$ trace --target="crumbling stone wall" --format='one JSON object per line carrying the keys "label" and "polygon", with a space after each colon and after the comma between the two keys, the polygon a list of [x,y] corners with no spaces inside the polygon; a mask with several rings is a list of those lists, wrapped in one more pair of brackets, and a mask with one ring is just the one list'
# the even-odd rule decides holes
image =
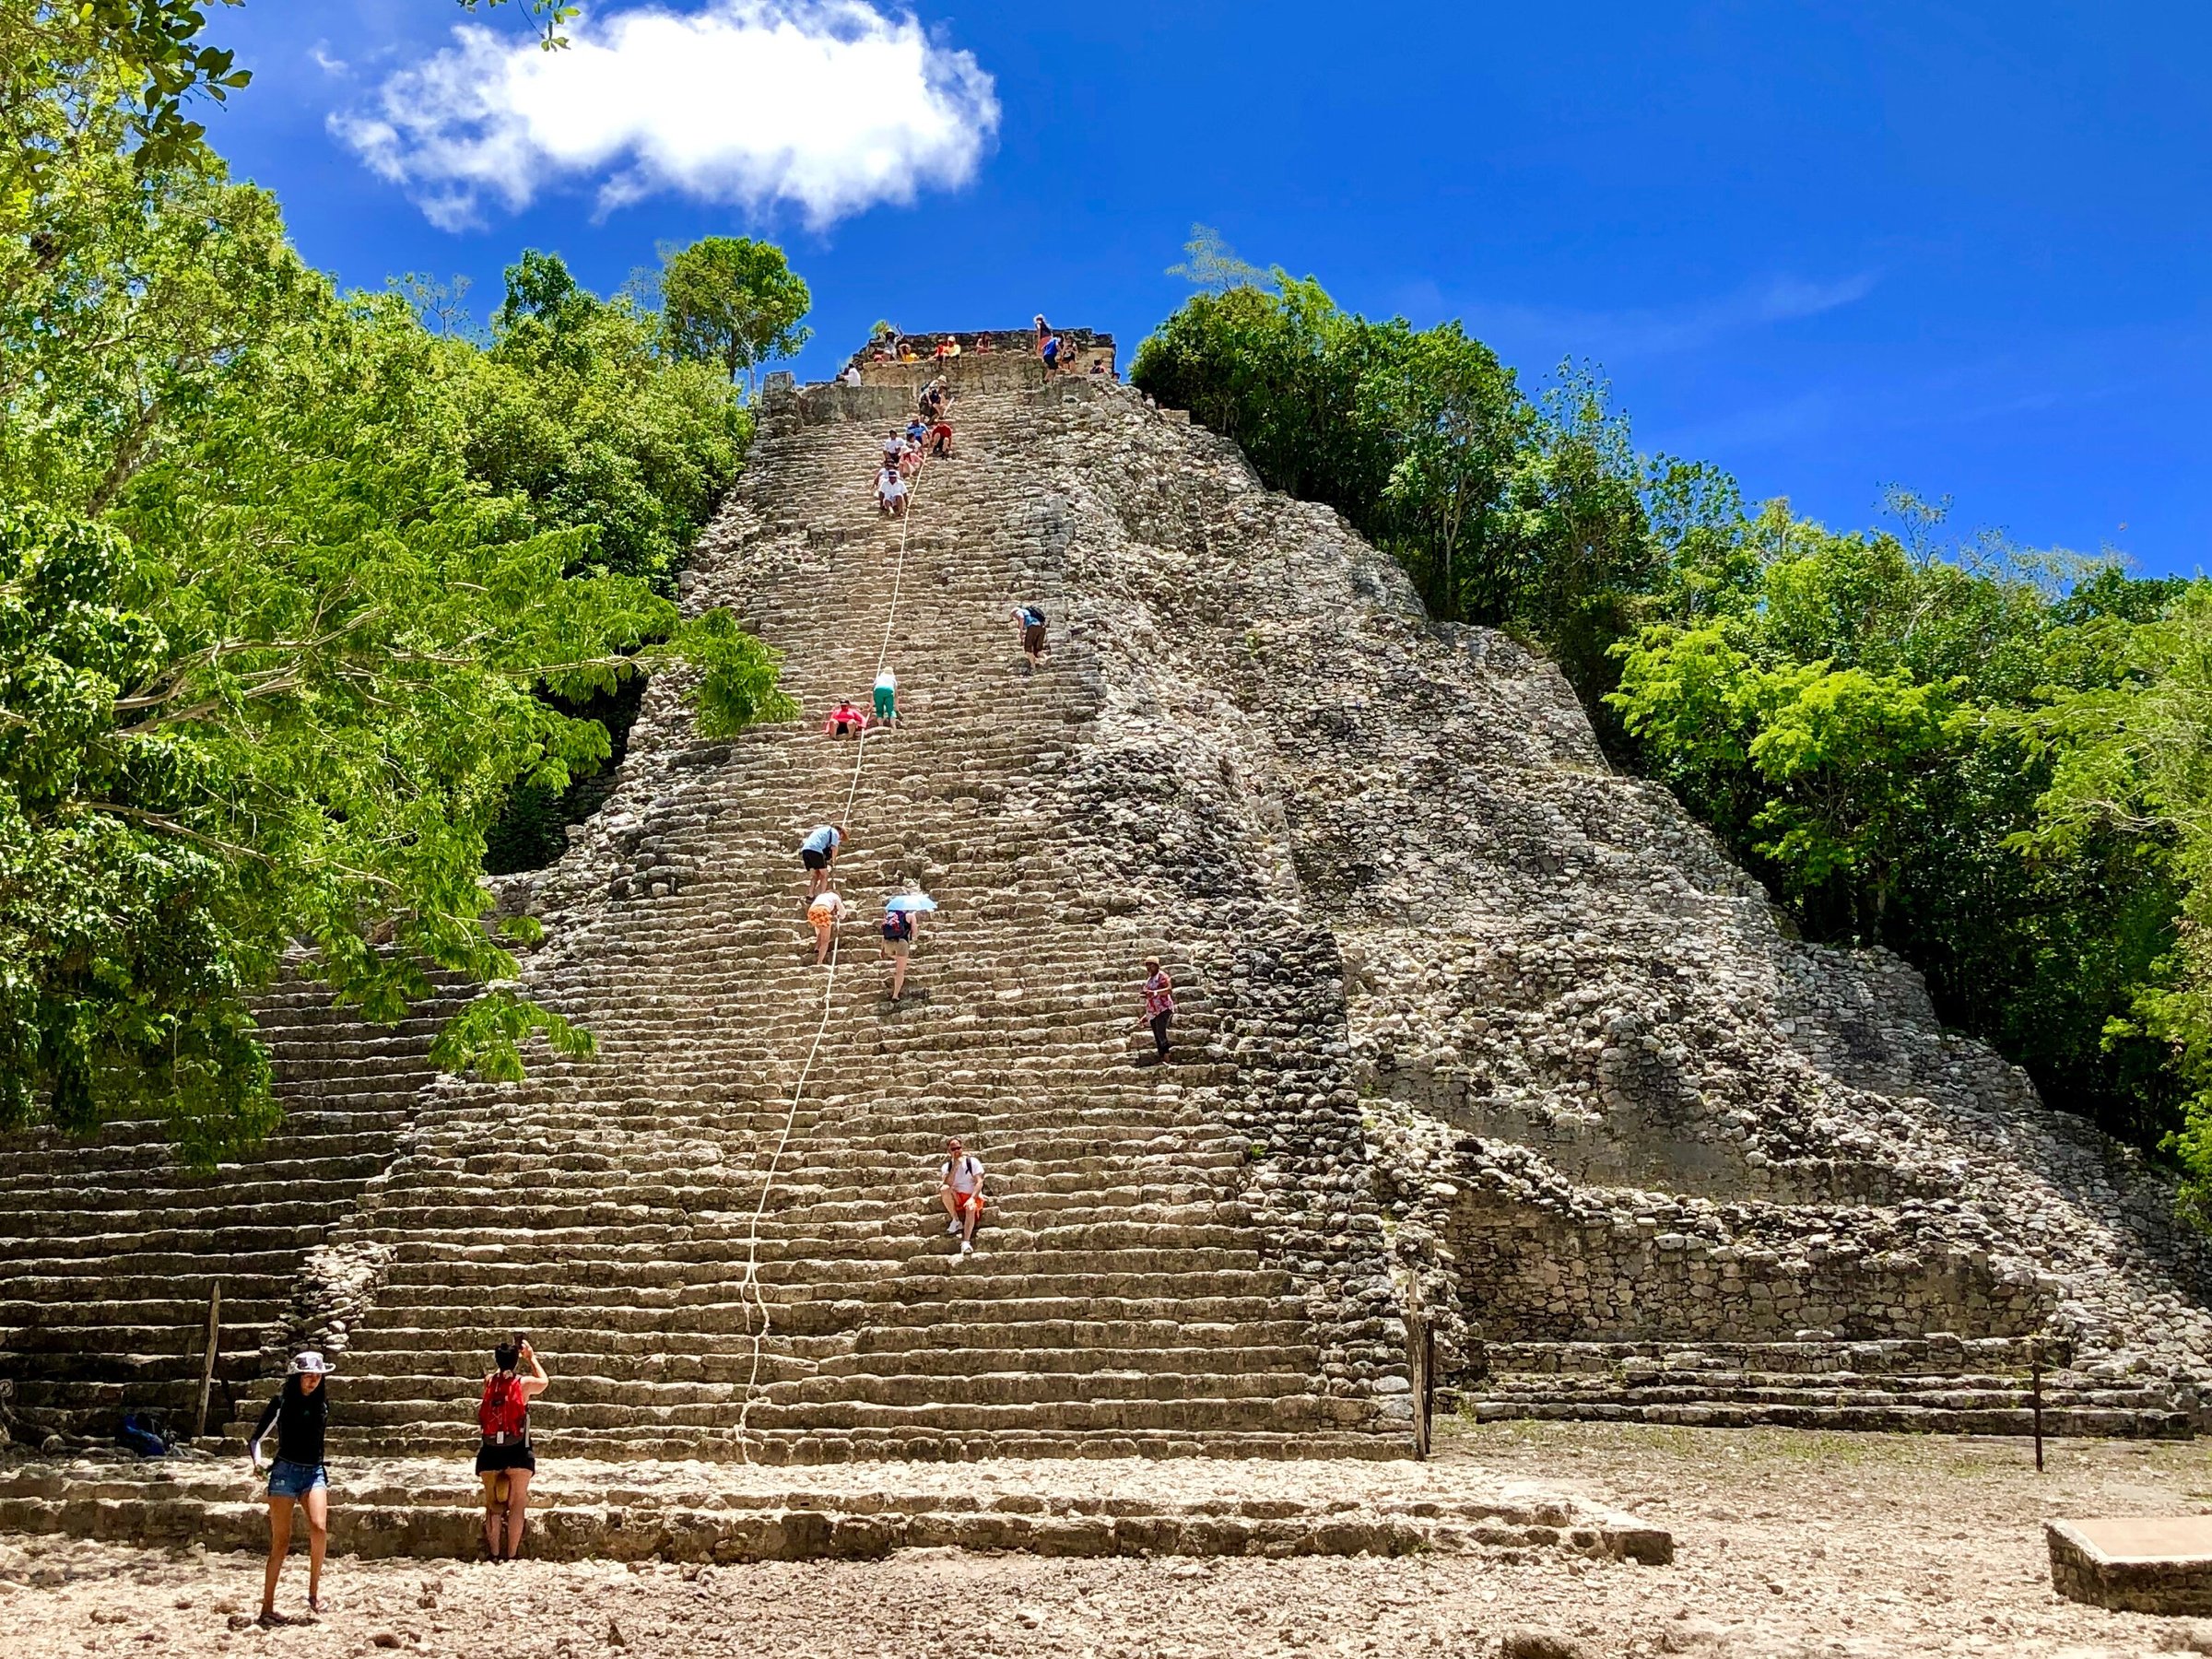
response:
{"label": "crumbling stone wall", "polygon": [[[1398,1309],[1418,1302],[1439,1326],[1448,1368],[1478,1364],[1477,1341],[1606,1337],[1688,1344],[1750,1333],[1895,1342],[1937,1334],[1982,1342],[2034,1333],[2097,1374],[2160,1378],[2189,1409],[2212,1360],[2211,1267],[2203,1241],[2172,1223],[2171,1183],[2081,1123],[2044,1108],[2021,1072],[1936,1022],[1916,974],[1890,955],[1811,947],[1794,937],[1761,890],[1664,790],[1613,771],[1557,668],[1494,632],[1430,622],[1402,572],[1325,509],[1266,492],[1233,447],[1116,389],[1056,387],[1065,431],[1048,441],[1039,485],[1074,530],[1040,567],[1037,590],[1097,649],[1110,721],[1144,735],[1170,836],[1230,846],[1253,890],[1186,895],[1187,951],[1246,999],[1262,1083],[1246,1109],[1265,1148],[1250,1189],[1292,1260],[1326,1240],[1382,1231]],[[1347,1332],[1375,1330],[1366,1266],[1308,1276]],[[1171,862],[1128,840],[1144,817],[1101,820],[1100,857]]]}

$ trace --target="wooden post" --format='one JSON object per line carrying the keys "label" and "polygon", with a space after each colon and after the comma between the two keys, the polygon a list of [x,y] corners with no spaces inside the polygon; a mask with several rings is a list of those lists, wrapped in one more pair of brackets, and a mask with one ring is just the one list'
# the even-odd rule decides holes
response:
{"label": "wooden post", "polygon": [[2031,1416],[2034,1444],[2035,1467],[2040,1474],[2044,1470],[2044,1456],[2041,1384],[2040,1346],[2037,1337],[2030,1335],[2029,1341],[2030,1367]]}
{"label": "wooden post", "polygon": [[1413,1375],[1414,1453],[1418,1461],[1429,1457],[1430,1445],[1433,1350],[1433,1335],[1425,1314],[1408,1314],[1408,1358]]}
{"label": "wooden post", "polygon": [[219,1277],[212,1282],[206,1335],[195,1423],[194,1440],[205,1437],[219,1342],[219,1319],[222,1282]]}
{"label": "wooden post", "polygon": [[1432,1438],[1433,1406],[1435,1388],[1435,1345],[1433,1325],[1424,1317],[1422,1324],[1423,1350],[1421,1418],[1423,1425],[1424,1456]]}

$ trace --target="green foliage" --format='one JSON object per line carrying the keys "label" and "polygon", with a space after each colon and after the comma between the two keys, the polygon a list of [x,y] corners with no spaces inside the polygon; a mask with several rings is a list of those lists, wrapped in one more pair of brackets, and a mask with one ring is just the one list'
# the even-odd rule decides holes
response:
{"label": "green foliage", "polygon": [[582,1053],[591,1038],[505,987],[526,920],[488,925],[487,838],[518,793],[559,799],[610,757],[614,741],[592,712],[649,673],[691,682],[702,731],[720,735],[788,711],[771,654],[723,612],[683,620],[666,594],[680,553],[738,460],[746,426],[721,374],[659,358],[650,320],[581,290],[552,255],[524,255],[489,342],[426,330],[400,294],[341,296],[291,253],[275,203],[193,147],[175,166],[147,163],[123,67],[87,58],[46,93],[72,103],[25,198],[44,229],[0,243],[0,1121],[85,1128],[112,1114],[162,1114],[193,1156],[210,1159],[265,1133],[276,1115],[249,1004],[288,958],[371,1019],[396,1019],[441,970],[491,986],[441,1037],[441,1064],[512,1077],[532,1041]]}
{"label": "green foliage", "polygon": [[1314,280],[1256,273],[1202,226],[1177,273],[1200,289],[1139,347],[1133,382],[1239,443],[1268,485],[1331,504],[1406,567],[1436,618],[1505,627],[1554,654],[1614,750],[1667,783],[1764,881],[1811,939],[1892,947],[1924,970],[1940,1013],[2029,1068],[2051,1100],[2183,1161],[2212,1219],[2212,598],[2187,583],[2131,581],[2107,561],[2016,547],[1995,535],[1945,542],[1946,502],[1889,490],[1890,531],[1839,535],[1792,515],[1785,500],[1747,511],[1732,478],[1700,462],[1639,455],[1601,378],[1571,363],[1533,401],[1503,365],[1454,323],[1425,330],[1343,312]]}
{"label": "green foliage", "polygon": [[656,355],[654,323],[623,300],[603,301],[575,283],[559,257],[532,250],[511,270],[488,350],[457,341],[451,350],[470,476],[514,504],[517,532],[583,529],[578,567],[644,579],[664,595],[673,595],[675,572],[735,468],[750,432],[750,419],[722,376],[701,364],[669,362]]}
{"label": "green foliage", "polygon": [[488,9],[511,3],[517,5],[541,29],[541,46],[547,51],[566,48],[571,42],[559,30],[582,14],[582,6],[561,0],[458,0],[465,10]]}
{"label": "green foliage", "polygon": [[0,216],[25,223],[36,219],[33,205],[46,173],[71,147],[73,125],[88,117],[118,123],[114,148],[128,152],[135,167],[150,171],[195,161],[201,151],[205,128],[187,112],[195,99],[219,104],[252,79],[229,50],[200,43],[208,0],[0,0]]}
{"label": "green foliage", "polygon": [[795,354],[811,335],[801,323],[812,304],[808,287],[788,265],[783,252],[772,244],[748,238],[707,237],[685,248],[665,250],[658,284],[662,304],[662,335],[665,350],[680,361],[719,364],[732,382],[743,371],[748,383],[760,363]]}
{"label": "green foliage", "polygon": [[1317,282],[1275,271],[1266,288],[1241,275],[1231,281],[1225,250],[1194,229],[1190,272],[1220,290],[1197,293],[1140,345],[1131,378],[1145,392],[1238,441],[1270,486],[1329,503],[1406,565],[1436,618],[1516,629],[1548,643],[1585,691],[1610,684],[1607,649],[1622,629],[1625,600],[1645,583],[1654,553],[1644,524],[1640,466],[1601,382],[1571,367],[1540,402],[1532,402],[1493,354],[1454,323],[1418,332],[1400,318],[1379,324],[1339,309]]}
{"label": "green foliage", "polygon": [[1217,294],[1239,287],[1258,288],[1268,280],[1268,273],[1241,259],[1217,229],[1194,222],[1190,238],[1184,244],[1185,261],[1166,268],[1166,275],[1182,278],[1196,288]]}
{"label": "green foliage", "polygon": [[2179,894],[2166,863],[2101,830],[2065,843],[2035,836],[2053,746],[2026,738],[2046,698],[2121,686],[2124,615],[2158,609],[2171,584],[2133,582],[2105,568],[2054,598],[2036,580],[2052,563],[1983,545],[1939,551],[1924,543],[1941,510],[1900,497],[1919,550],[1896,535],[1834,535],[1775,504],[1727,525],[1728,494],[1710,480],[1677,475],[1666,500],[1676,558],[1646,610],[1660,617],[1618,648],[1619,687],[1610,697],[1642,764],[1718,831],[1786,903],[1809,937],[1890,946],[1924,969],[1941,1013],[2029,1067],[2052,1098],[2139,1144],[2155,1145],[2174,1125],[2178,1082],[2150,1028],[2135,1022],[2135,1001],[2159,979]]}

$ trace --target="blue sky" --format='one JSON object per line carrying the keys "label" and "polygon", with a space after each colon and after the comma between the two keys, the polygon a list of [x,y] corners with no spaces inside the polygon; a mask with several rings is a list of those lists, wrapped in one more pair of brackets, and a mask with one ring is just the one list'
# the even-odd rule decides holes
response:
{"label": "blue sky", "polygon": [[2148,572],[2212,568],[2212,8],[2180,6],[1747,1],[1557,5],[931,5],[915,14],[851,0],[612,0],[590,9],[567,65],[543,65],[516,18],[486,12],[470,44],[453,0],[253,0],[212,20],[257,78],[208,124],[236,170],[278,192],[304,253],[354,284],[408,270],[472,276],[479,312],[497,300],[500,267],[524,244],[559,249],[595,288],[613,288],[662,241],[716,232],[774,235],[815,289],[818,342],[798,367],[818,376],[882,315],[911,328],[1020,326],[1034,311],[1136,340],[1187,291],[1165,273],[1194,219],[1218,225],[1246,258],[1318,276],[1347,306],[1429,323],[1458,315],[1534,383],[1569,354],[1604,366],[1644,449],[1700,456],[1839,526],[1873,522],[1883,484],[1954,496],[1957,526],[1998,525],[2030,545],[2124,548]]}

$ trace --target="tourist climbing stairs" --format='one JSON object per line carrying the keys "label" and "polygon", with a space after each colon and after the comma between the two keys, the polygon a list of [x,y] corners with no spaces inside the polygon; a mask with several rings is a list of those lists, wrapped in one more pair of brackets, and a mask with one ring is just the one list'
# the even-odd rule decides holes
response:
{"label": "tourist climbing stairs", "polygon": [[[1236,1071],[1209,1043],[1206,994],[1191,987],[1174,1058],[1158,1066],[1135,1029],[1141,966],[1131,933],[1101,931],[1111,896],[1084,890],[1070,847],[1088,829],[1054,800],[1054,774],[1098,704],[1081,642],[1063,637],[1040,672],[1023,664],[1010,619],[1040,552],[1021,464],[1040,411],[1015,394],[964,406],[957,457],[927,467],[908,522],[879,518],[870,488],[882,431],[853,423],[816,427],[757,446],[742,497],[695,575],[711,600],[727,592],[783,658],[786,687],[806,713],[692,756],[712,779],[644,832],[638,871],[617,878],[589,934],[526,968],[528,990],[596,1033],[594,1058],[537,1061],[521,1086],[445,1084],[426,1096],[406,1151],[339,1238],[385,1263],[371,1312],[346,1335],[337,1451],[465,1452],[491,1344],[527,1334],[556,1379],[533,1416],[544,1448],[571,1455],[782,1460],[1084,1452],[1400,1453],[1403,1436],[1372,1430],[1370,1403],[1327,1391],[1306,1310],[1263,1253],[1241,1199],[1246,1147],[1213,1111]],[[834,971],[815,966],[796,844],[813,825],[850,825],[835,877],[851,908]],[[935,1195],[944,1139],[957,1134],[987,1165],[990,1205],[974,1255],[960,1259]],[[933,894],[903,1001],[891,1002],[876,928],[886,896],[912,886]],[[821,735],[821,712],[843,694],[865,700],[881,654],[897,671],[901,722],[858,743]],[[1168,934],[1144,940],[1176,960]]]}

